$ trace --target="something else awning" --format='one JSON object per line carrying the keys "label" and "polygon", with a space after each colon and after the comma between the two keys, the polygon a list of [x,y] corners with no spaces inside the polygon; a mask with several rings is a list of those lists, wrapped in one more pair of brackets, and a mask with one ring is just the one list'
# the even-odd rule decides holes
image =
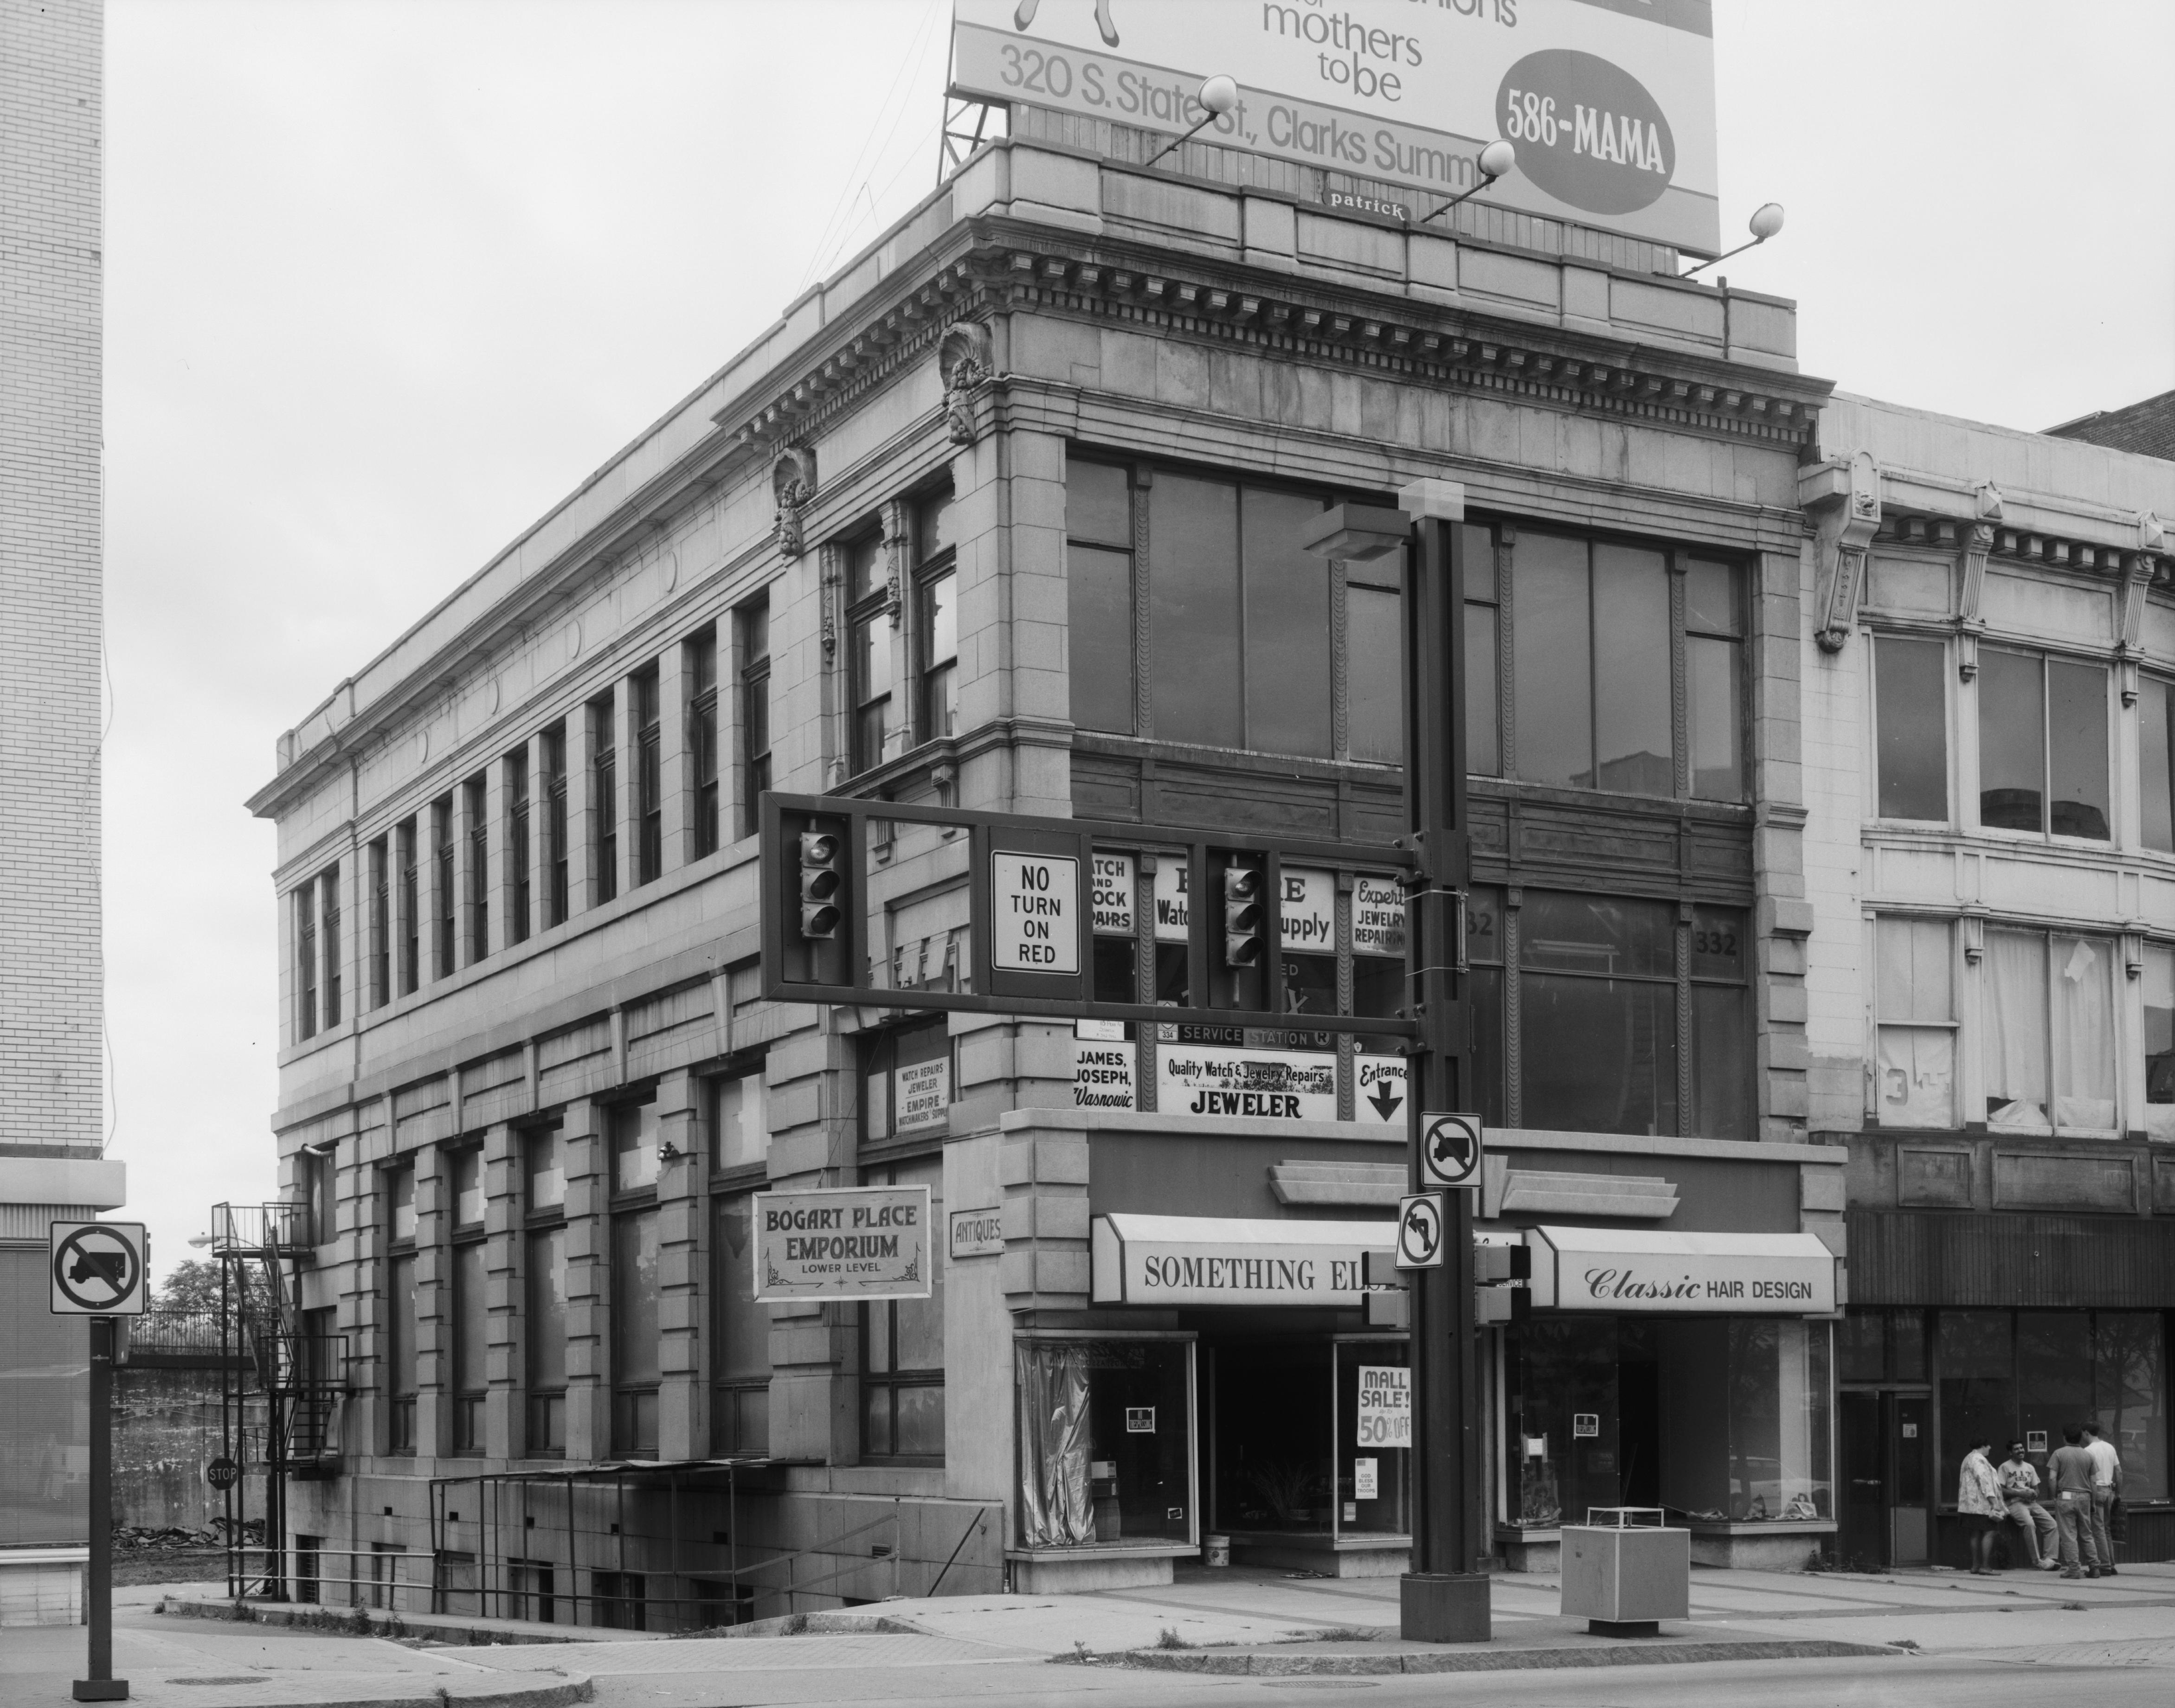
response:
{"label": "something else awning", "polygon": [[1092,1294],[1094,1303],[1163,1306],[1276,1304],[1353,1307],[1363,1302],[1364,1251],[1394,1246],[1395,1223],[1234,1218],[1115,1213],[1094,1218],[1092,1228]]}
{"label": "something else awning", "polygon": [[1679,1315],[1831,1315],[1836,1309],[1836,1257],[1818,1237],[1808,1233],[1681,1233],[1646,1229],[1566,1228],[1544,1225],[1528,1231],[1534,1308],[1566,1310]]}

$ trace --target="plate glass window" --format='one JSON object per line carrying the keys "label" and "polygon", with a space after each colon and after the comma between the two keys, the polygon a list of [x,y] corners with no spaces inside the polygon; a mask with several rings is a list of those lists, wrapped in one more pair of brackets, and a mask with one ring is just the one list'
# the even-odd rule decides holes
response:
{"label": "plate glass window", "polygon": [[1980,650],[1980,822],[1988,827],[2104,841],[2109,837],[2107,671],[2105,667],[1988,648]]}
{"label": "plate glass window", "polygon": [[846,594],[849,602],[848,657],[853,705],[852,762],[856,773],[881,762],[892,724],[892,626],[889,621],[889,590],[881,564],[884,548],[881,535],[873,533],[844,547]]}
{"label": "plate glass window", "polygon": [[770,723],[770,675],[768,602],[766,595],[744,604],[735,614],[740,670],[739,680],[742,766],[740,834],[754,833],[760,794],[772,786]]}
{"label": "plate glass window", "polygon": [[915,597],[915,632],[919,657],[920,702],[918,737],[925,741],[955,735],[958,712],[958,587],[952,533],[955,504],[950,490],[924,497],[914,511]]}
{"label": "plate glass window", "polygon": [[1876,811],[1881,818],[1945,822],[1949,817],[1946,741],[1945,646],[1939,641],[1882,635],[1875,637]]}
{"label": "plate glass window", "polygon": [[1073,459],[1067,465],[1066,510],[1067,640],[1071,718],[1078,728],[1129,735],[1134,732],[1133,496],[1125,468]]}
{"label": "plate glass window", "polygon": [[[945,1448],[945,1411],[943,1322],[945,1266],[940,1256],[932,1258],[930,1296],[925,1299],[873,1300],[864,1303],[863,1456],[941,1463]],[[865,1176],[865,1183],[930,1187],[931,1235],[944,1228],[941,1160],[930,1158]]]}

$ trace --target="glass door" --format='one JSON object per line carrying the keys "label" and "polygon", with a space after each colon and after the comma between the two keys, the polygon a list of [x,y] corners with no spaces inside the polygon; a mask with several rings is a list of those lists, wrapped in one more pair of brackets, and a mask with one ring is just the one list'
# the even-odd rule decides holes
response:
{"label": "glass door", "polygon": [[1890,1565],[1923,1564],[1930,1559],[1932,1477],[1931,1472],[1932,1402],[1928,1394],[1890,1391],[1885,1396],[1887,1422]]}

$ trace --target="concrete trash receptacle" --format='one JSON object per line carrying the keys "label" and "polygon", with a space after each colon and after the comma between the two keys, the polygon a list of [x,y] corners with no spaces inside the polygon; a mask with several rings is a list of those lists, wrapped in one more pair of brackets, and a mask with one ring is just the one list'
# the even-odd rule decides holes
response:
{"label": "concrete trash receptacle", "polygon": [[1689,1618],[1690,1531],[1664,1526],[1661,1509],[1590,1509],[1587,1525],[1561,1527],[1561,1613],[1587,1619],[1592,1633],[1621,1636],[1658,1635],[1659,1620]]}

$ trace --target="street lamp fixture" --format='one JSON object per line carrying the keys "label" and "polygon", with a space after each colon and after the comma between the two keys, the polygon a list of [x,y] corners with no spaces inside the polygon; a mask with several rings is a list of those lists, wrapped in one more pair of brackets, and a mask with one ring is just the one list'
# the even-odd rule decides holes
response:
{"label": "street lamp fixture", "polygon": [[1230,111],[1238,103],[1238,89],[1234,78],[1220,74],[1208,78],[1201,84],[1196,98],[1207,111],[1204,118],[1160,149],[1144,164],[1152,166],[1166,155],[1174,151],[1217,118]]}
{"label": "street lamp fixture", "polygon": [[1690,268],[1679,277],[1690,278],[1705,269],[1767,241],[1782,229],[1785,218],[1784,209],[1778,203],[1770,203],[1762,205],[1754,212],[1748,226],[1752,234],[1751,241]]}
{"label": "street lamp fixture", "polygon": [[1416,223],[1427,224],[1475,195],[1492,187],[1498,180],[1515,168],[1516,162],[1516,149],[1508,140],[1499,138],[1483,148],[1475,160],[1481,177],[1473,187],[1441,204]]}

